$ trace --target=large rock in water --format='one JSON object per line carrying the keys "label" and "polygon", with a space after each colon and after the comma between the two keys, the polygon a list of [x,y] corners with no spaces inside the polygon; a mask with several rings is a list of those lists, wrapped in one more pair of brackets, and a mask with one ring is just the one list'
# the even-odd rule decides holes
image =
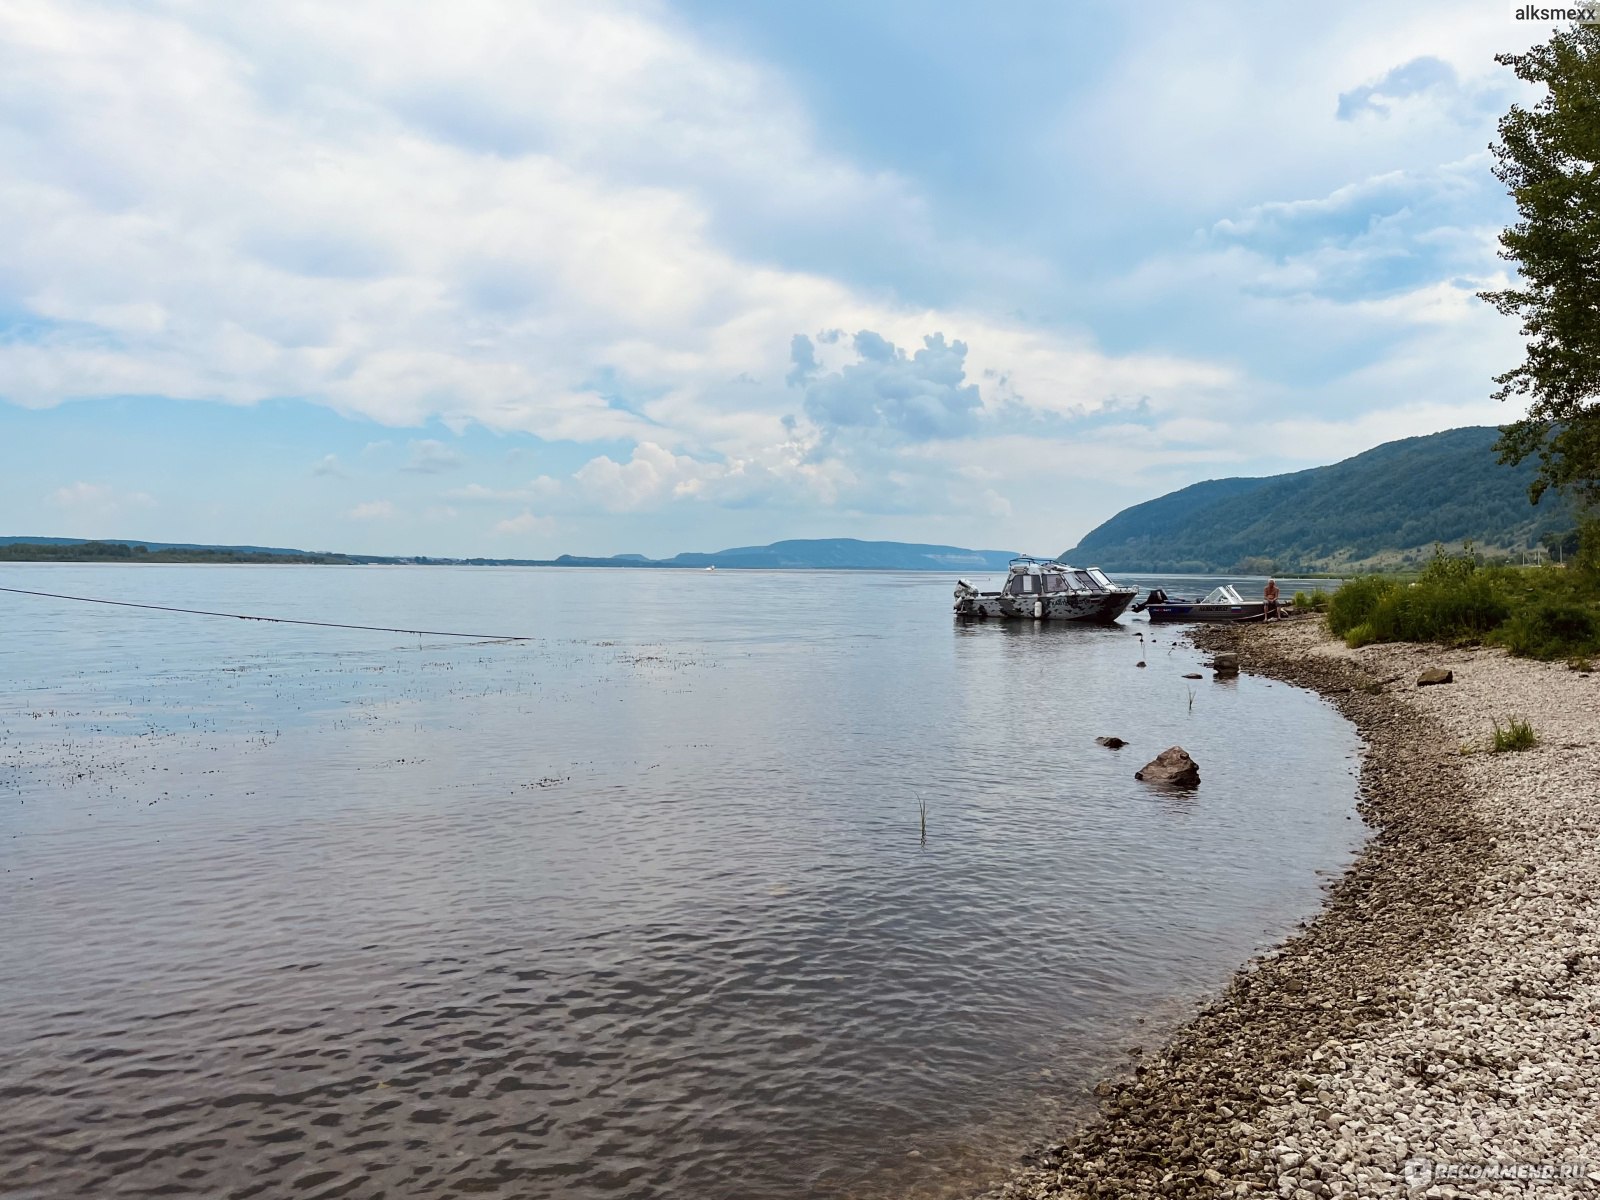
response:
{"label": "large rock in water", "polygon": [[1220,676],[1233,676],[1239,674],[1239,658],[1237,652],[1231,651],[1220,651],[1215,653],[1211,664],[1216,674]]}
{"label": "large rock in water", "polygon": [[1162,752],[1135,775],[1136,779],[1148,782],[1180,787],[1192,787],[1198,785],[1200,778],[1197,764],[1182,747],[1174,746]]}

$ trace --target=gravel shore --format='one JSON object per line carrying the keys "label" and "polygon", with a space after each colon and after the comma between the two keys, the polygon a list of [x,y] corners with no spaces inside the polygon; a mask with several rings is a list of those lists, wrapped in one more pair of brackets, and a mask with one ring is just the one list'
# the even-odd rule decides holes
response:
{"label": "gravel shore", "polygon": [[[1375,834],[1311,924],[1284,945],[1241,968],[1224,992],[1127,1079],[1100,1084],[1101,1116],[1065,1143],[1047,1147],[989,1198],[1282,1196],[1303,1200],[1340,1196],[1600,1196],[1600,676],[1508,657],[1496,650],[1407,646],[1343,647],[1315,619],[1266,627],[1199,630],[1194,639],[1207,649],[1237,649],[1244,669],[1322,692],[1356,725],[1367,743],[1359,805]],[[1541,739],[1531,751],[1489,753],[1492,721],[1529,720]],[[1455,682],[1419,689],[1416,677],[1429,666],[1449,669]]]}

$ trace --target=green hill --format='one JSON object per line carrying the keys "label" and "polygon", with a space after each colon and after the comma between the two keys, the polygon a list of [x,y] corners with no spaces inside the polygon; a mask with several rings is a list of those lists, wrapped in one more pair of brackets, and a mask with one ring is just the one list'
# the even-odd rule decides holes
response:
{"label": "green hill", "polygon": [[1499,434],[1494,427],[1470,427],[1387,443],[1333,465],[1264,478],[1233,478],[1200,483],[1124,510],[1095,529],[1064,555],[1067,561],[1126,571],[1251,571],[1338,570],[1352,567],[1401,564],[1423,558],[1436,541],[1454,545],[1468,539],[1487,552],[1511,552],[1536,545],[1543,534],[1568,532],[1576,523],[1569,506],[1553,495],[1533,507],[1526,496],[1534,465],[1499,466],[1492,447]]}

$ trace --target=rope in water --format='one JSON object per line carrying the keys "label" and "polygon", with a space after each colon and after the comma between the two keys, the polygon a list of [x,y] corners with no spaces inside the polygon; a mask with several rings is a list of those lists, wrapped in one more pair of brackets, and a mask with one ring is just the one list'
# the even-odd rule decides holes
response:
{"label": "rope in water", "polygon": [[0,587],[0,592],[88,603],[150,610],[155,611],[265,622],[354,630],[410,634],[421,636],[465,638],[488,641],[530,641],[530,637],[524,636],[409,629],[224,612],[87,597],[7,587]]}

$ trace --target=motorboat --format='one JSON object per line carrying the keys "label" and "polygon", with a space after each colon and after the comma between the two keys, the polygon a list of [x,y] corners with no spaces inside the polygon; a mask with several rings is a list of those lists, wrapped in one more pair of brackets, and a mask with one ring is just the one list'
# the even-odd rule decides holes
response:
{"label": "motorboat", "polygon": [[1249,601],[1244,599],[1232,585],[1222,584],[1200,599],[1186,599],[1170,596],[1160,588],[1152,589],[1145,599],[1133,605],[1133,612],[1147,612],[1151,623],[1188,622],[1205,622],[1226,623],[1263,620],[1266,612],[1266,600]]}
{"label": "motorboat", "polygon": [[1096,567],[1081,569],[1056,561],[1020,556],[1010,561],[1005,585],[998,591],[982,591],[965,580],[958,580],[954,595],[954,614],[965,619],[1013,618],[1111,623],[1134,601],[1139,589],[1114,583]]}

